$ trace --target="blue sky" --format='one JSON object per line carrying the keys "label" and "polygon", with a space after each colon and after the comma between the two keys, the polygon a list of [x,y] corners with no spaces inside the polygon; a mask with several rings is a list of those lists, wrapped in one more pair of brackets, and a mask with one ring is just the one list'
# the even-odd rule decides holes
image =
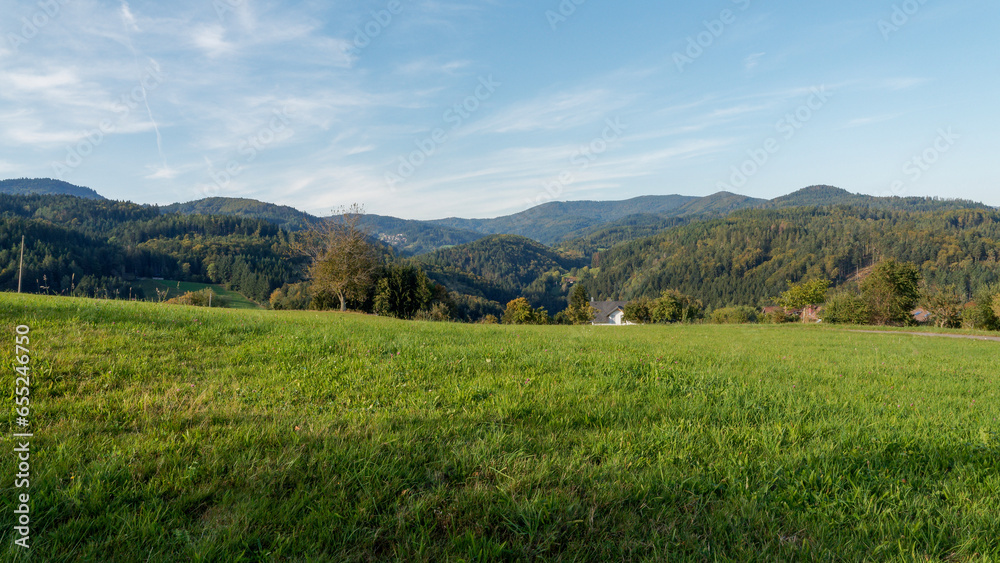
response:
{"label": "blue sky", "polygon": [[724,0],[694,3],[645,0],[414,0],[340,1],[180,0],[174,2],[69,0],[0,1],[0,177],[54,177],[93,188],[109,198],[164,204],[210,196],[251,197],[323,215],[341,205],[362,202],[369,212],[416,219],[499,216],[552,200],[612,200],[650,194],[706,195],[723,190],[769,199],[812,184],[830,184],[863,194],[962,197],[1000,206],[996,167],[1000,120],[996,99],[1000,84],[1000,7],[995,0],[937,0],[812,2]]}

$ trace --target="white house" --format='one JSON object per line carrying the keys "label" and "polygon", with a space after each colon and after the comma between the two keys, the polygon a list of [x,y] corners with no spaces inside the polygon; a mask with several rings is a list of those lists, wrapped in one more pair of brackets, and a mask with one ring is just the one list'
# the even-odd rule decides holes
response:
{"label": "white house", "polygon": [[624,320],[624,309],[628,302],[624,301],[609,301],[597,302],[592,300],[591,305],[596,311],[594,320],[592,322],[593,325],[606,326],[620,326],[634,324]]}

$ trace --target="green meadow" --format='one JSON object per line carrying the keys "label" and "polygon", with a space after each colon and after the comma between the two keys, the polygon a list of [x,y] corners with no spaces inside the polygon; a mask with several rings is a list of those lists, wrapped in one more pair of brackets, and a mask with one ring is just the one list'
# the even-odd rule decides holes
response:
{"label": "green meadow", "polygon": [[[12,561],[1000,561],[1000,449],[997,362],[1000,342],[927,338],[903,334],[861,334],[819,326],[526,327],[407,322],[351,314],[204,309],[154,304],[16,295],[0,293],[2,400],[8,403],[0,466],[0,554]],[[31,327],[31,549],[14,546],[15,458],[14,345],[16,325]]]}

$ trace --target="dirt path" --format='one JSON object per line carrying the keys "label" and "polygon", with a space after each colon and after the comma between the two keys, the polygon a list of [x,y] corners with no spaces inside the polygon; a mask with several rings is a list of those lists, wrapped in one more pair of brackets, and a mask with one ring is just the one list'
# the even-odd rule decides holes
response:
{"label": "dirt path", "polygon": [[1000,337],[996,337],[972,335],[949,334],[935,333],[908,332],[894,331],[857,330],[856,330],[846,330],[846,332],[873,334],[900,335],[906,335],[932,337],[946,338],[965,339],[1000,342]]}

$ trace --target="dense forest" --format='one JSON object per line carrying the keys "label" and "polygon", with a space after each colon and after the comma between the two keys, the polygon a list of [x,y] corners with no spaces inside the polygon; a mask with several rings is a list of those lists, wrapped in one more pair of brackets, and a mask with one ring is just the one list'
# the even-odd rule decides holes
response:
{"label": "dense forest", "polygon": [[24,291],[99,296],[114,294],[128,295],[129,282],[142,277],[158,277],[182,281],[221,283],[259,302],[265,302],[274,289],[298,278],[299,264],[289,258],[287,250],[290,234],[266,221],[228,216],[162,214],[156,207],[70,196],[20,196],[0,195],[0,290],[16,290],[21,236],[26,239],[23,281]]}
{"label": "dense forest", "polygon": [[1000,274],[1000,213],[978,209],[928,212],[905,212],[867,207],[835,206],[741,211],[721,219],[693,223],[665,231],[657,235],[622,244],[594,255],[594,266],[600,269],[585,280],[591,290],[603,297],[627,299],[655,296],[668,289],[677,289],[703,300],[710,308],[738,304],[763,305],[786,289],[788,282],[810,277],[825,277],[840,285],[850,282],[861,270],[886,257],[917,264],[926,282],[938,286],[953,285],[969,297],[979,288],[997,281]]}
{"label": "dense forest", "polygon": [[185,203],[177,203],[160,207],[161,212],[168,214],[178,213],[185,215],[226,215],[256,219],[267,221],[289,231],[295,231],[309,228],[319,222],[318,218],[290,207],[267,203],[251,199],[239,198],[212,197]]}
{"label": "dense forest", "polygon": [[574,260],[530,239],[514,235],[492,235],[471,243],[415,257],[414,262],[423,265],[431,278],[452,290],[484,298],[502,304],[521,296],[527,296],[535,307],[546,307],[551,312],[557,312],[566,307],[568,291],[562,280],[562,274],[575,267],[585,265],[586,261]]}

